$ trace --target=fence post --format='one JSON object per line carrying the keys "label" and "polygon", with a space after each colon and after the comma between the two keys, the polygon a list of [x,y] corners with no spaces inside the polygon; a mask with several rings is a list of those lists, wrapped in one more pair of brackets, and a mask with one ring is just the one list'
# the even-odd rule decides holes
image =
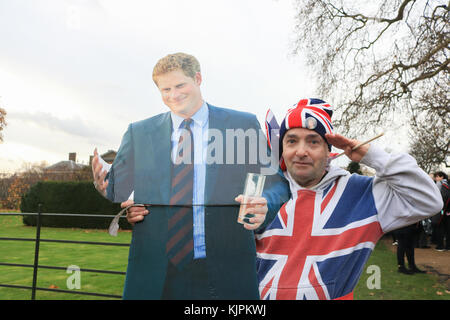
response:
{"label": "fence post", "polygon": [[42,204],[38,203],[38,211],[36,225],[36,231],[35,250],[34,265],[33,270],[33,274],[32,293],[31,300],[35,300],[36,289],[37,285],[37,275],[38,267],[39,253],[40,237],[41,217],[41,210]]}

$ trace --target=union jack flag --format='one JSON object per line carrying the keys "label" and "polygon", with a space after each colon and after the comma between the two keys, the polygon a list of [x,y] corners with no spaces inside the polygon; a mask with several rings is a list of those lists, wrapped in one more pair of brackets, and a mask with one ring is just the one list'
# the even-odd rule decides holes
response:
{"label": "union jack flag", "polygon": [[[269,108],[266,114],[265,122],[266,136],[269,148],[272,149],[272,147],[274,139],[279,139],[279,130],[280,128],[278,123],[274,115],[271,110]],[[275,133],[275,136],[272,136],[273,133]]]}
{"label": "union jack flag", "polygon": [[[331,105],[320,99],[309,98],[307,99],[302,99],[291,108],[288,111],[280,126],[280,140],[288,130],[294,128],[305,128],[316,131],[318,133],[326,140],[325,135],[327,134],[333,133],[333,127],[331,121],[331,117],[333,113]],[[282,141],[279,141],[280,167],[282,171],[286,171],[286,167],[284,159],[282,156],[283,150],[282,145]],[[328,143],[329,150],[331,151],[331,145]]]}
{"label": "union jack flag", "polygon": [[363,267],[382,232],[377,216],[377,212],[372,193],[372,178],[355,175],[348,175],[339,177],[320,190],[300,189],[293,193],[291,200],[284,204],[270,225],[260,234],[256,235],[258,276],[261,299],[283,299],[292,300],[315,299],[334,299],[351,294],[362,272]]}
{"label": "union jack flag", "polygon": [[288,130],[295,127],[301,127],[320,131],[322,135],[333,132],[333,127],[331,121],[331,117],[333,113],[331,105],[320,99],[301,99],[298,103],[293,106],[293,108],[289,109],[285,118],[285,129]]}

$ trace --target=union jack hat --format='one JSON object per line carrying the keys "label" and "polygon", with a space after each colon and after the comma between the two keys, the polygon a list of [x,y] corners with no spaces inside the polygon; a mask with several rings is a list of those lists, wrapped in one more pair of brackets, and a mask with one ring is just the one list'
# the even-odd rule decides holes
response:
{"label": "union jack hat", "polygon": [[329,151],[331,151],[331,144],[328,143],[325,137],[325,133],[333,133],[333,127],[331,121],[331,117],[333,113],[331,105],[320,99],[313,99],[302,99],[290,109],[288,111],[280,126],[280,138],[279,143],[280,165],[282,170],[285,172],[286,168],[282,154],[283,151],[282,146],[283,137],[288,130],[294,128],[305,128],[316,131],[328,144]]}

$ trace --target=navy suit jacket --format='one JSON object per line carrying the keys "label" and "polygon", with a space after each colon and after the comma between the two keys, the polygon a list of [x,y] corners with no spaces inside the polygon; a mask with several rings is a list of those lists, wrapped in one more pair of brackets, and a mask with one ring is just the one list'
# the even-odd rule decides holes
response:
{"label": "navy suit jacket", "polygon": [[[167,213],[170,196],[171,170],[171,139],[172,127],[170,112],[131,124],[125,134],[108,177],[109,181],[107,195],[110,200],[117,202],[125,201],[133,189],[135,203],[154,204],[160,205],[149,207],[149,213],[142,222],[135,224],[133,230],[123,297],[127,299],[160,299],[163,291],[168,261],[165,251],[167,239]],[[215,129],[222,133],[223,140],[223,163],[206,164],[205,206],[205,233],[207,270],[212,283],[220,299],[259,299],[256,270],[256,252],[253,232],[245,229],[237,221],[239,206],[234,200],[237,195],[242,193],[247,172],[260,173],[260,163],[248,164],[251,151],[246,147],[246,163],[237,165],[237,142],[233,151],[235,162],[226,165],[227,151],[225,145],[226,129],[260,130],[259,122],[253,114],[215,107],[208,104],[209,112],[209,129]],[[284,181],[275,186],[276,191],[267,197],[271,199],[269,208],[271,218],[289,197],[289,185]]]}

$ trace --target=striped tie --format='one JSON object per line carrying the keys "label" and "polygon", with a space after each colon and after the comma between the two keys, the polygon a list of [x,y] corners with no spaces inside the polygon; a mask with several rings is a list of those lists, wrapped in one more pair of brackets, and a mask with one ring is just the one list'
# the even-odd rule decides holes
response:
{"label": "striped tie", "polygon": [[180,269],[193,259],[193,211],[192,207],[193,189],[193,177],[194,173],[193,156],[194,153],[193,136],[189,126],[193,119],[186,119],[181,123],[180,128],[183,129],[179,140],[175,162],[172,167],[172,176],[171,195],[169,211],[168,228],[168,241],[166,247],[166,253],[172,264]]}

